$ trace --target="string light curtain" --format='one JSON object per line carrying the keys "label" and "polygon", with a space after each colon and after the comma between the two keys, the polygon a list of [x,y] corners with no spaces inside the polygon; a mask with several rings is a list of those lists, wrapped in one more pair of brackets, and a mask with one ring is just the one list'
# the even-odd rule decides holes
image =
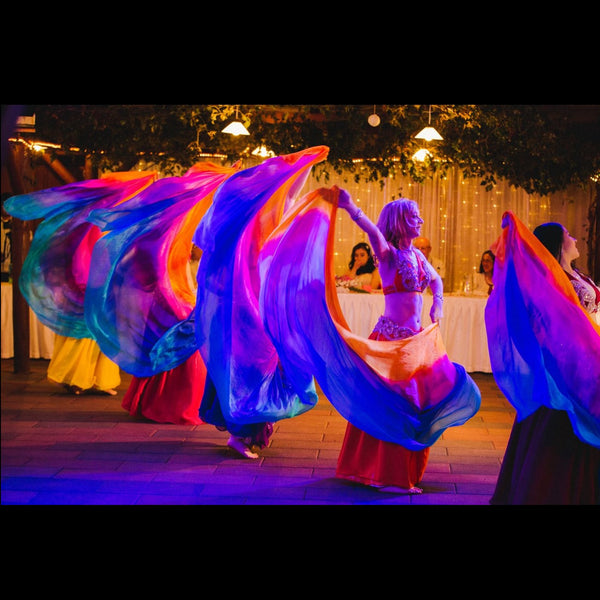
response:
{"label": "string light curtain", "polygon": [[[587,273],[587,246],[589,231],[588,213],[593,200],[593,183],[585,188],[574,186],[547,196],[532,195],[500,179],[492,191],[486,191],[477,178],[464,179],[459,169],[450,169],[446,177],[438,175],[421,183],[415,183],[409,177],[397,175],[373,182],[354,182],[354,173],[331,174],[327,181],[319,181],[313,176],[306,181],[302,194],[318,188],[336,185],[347,188],[359,206],[372,221],[376,222],[383,207],[387,202],[400,197],[408,197],[418,202],[424,222],[421,234],[431,240],[432,254],[443,262],[445,269],[444,286],[446,293],[459,293],[464,290],[465,282],[478,271],[482,254],[500,234],[502,214],[509,209],[532,230],[543,222],[554,221],[562,223],[578,241],[580,255],[575,264]],[[347,269],[353,247],[357,242],[368,241],[367,235],[349,218],[345,210],[337,212],[334,273],[343,274]],[[243,159],[243,169],[260,164],[265,158],[250,155]]]}
{"label": "string light curtain", "polygon": [[[415,183],[409,177],[395,176],[386,178],[381,186],[379,182],[354,182],[352,174],[332,175],[326,184],[311,177],[305,186],[307,192],[322,186],[338,185],[347,189],[360,207],[371,220],[376,222],[385,203],[400,197],[408,197],[418,202],[424,222],[422,234],[432,242],[432,254],[441,260],[445,267],[445,292],[461,292],[479,268],[481,255],[500,234],[502,214],[510,209],[531,229],[544,222],[555,221],[562,223],[577,238],[580,256],[576,264],[585,271],[587,263],[588,211],[592,201],[593,191],[591,186],[583,189],[576,186],[548,196],[531,195],[501,179],[492,191],[486,191],[477,179],[464,179],[458,170],[450,170],[446,177],[436,176],[421,183]],[[336,226],[335,271],[339,275],[347,269],[353,245],[361,241],[368,241],[366,234],[350,219],[346,211],[338,211]]]}

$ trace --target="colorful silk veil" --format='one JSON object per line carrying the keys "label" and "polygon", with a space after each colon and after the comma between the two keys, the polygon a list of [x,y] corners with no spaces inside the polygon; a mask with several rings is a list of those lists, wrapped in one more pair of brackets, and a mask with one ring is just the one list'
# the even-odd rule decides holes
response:
{"label": "colorful silk veil", "polygon": [[420,450],[433,444],[447,427],[461,425],[478,411],[481,399],[479,390],[462,366],[450,362],[444,348],[438,324],[433,324],[417,335],[398,341],[378,341],[361,338],[350,331],[338,302],[333,267],[334,228],[338,190],[322,188],[308,194],[288,212],[263,249],[259,263],[261,272],[260,309],[265,326],[276,347],[281,363],[293,386],[297,386],[296,376],[311,372],[325,394],[340,413],[353,424],[376,438],[400,444],[411,450]]}
{"label": "colorful silk veil", "polygon": [[197,345],[206,364],[208,375],[201,412],[202,418],[209,418],[207,405],[219,401],[221,411],[209,411],[216,418],[223,418],[226,423],[249,424],[274,421],[300,414],[314,407],[318,399],[311,371],[294,372],[294,386],[289,381],[290,373],[283,367],[275,348],[265,329],[259,309],[259,295],[263,285],[258,268],[260,255],[267,240],[296,199],[313,165],[326,157],[329,149],[321,146],[284,156],[270,159],[255,167],[243,170],[229,178],[218,190],[211,205],[194,236],[194,243],[203,250],[198,272],[198,289],[196,311],[196,331]]}
{"label": "colorful silk veil", "polygon": [[84,298],[91,262],[91,256],[96,242],[101,235],[99,229],[88,221],[89,213],[95,208],[109,209],[123,202],[151,184],[154,178],[152,173],[139,172],[134,174],[113,174],[103,179],[88,180],[26,194],[14,196],[6,200],[5,209],[12,215],[23,220],[43,219],[36,229],[30,248],[24,261],[18,283],[22,294],[41,322],[60,335],[77,338],[92,338],[84,317]]}
{"label": "colorful silk veil", "polygon": [[[433,444],[447,427],[462,424],[478,411],[480,392],[462,366],[449,362],[436,324],[410,339],[390,342],[367,340],[350,333],[337,300],[333,272],[333,244],[337,191],[322,188],[297,199],[312,166],[328,155],[324,146],[268,160],[256,167],[242,170],[200,163],[183,176],[152,182],[152,176],[129,174],[104,180],[92,180],[10,199],[11,213],[20,218],[45,218],[34,238],[22,289],[34,312],[58,334],[96,338],[102,351],[129,373],[146,377],[173,368],[199,349],[208,371],[205,393],[216,397],[227,422],[250,424],[292,417],[311,409],[317,402],[315,378],[336,409],[353,424],[374,436],[417,450]],[[195,302],[185,274],[192,236],[203,252],[197,276],[198,290]],[[48,277],[54,263],[65,272],[56,282]],[[37,210],[24,210],[26,197]]]}
{"label": "colorful silk veil", "polygon": [[238,169],[238,165],[222,167],[209,163],[198,163],[183,176],[166,178],[157,181],[124,204],[111,210],[93,210],[88,217],[105,233],[96,243],[92,257],[94,267],[90,273],[85,299],[86,322],[103,352],[127,372],[140,377],[149,376],[175,368],[196,352],[194,324],[195,291],[190,287],[187,271],[194,231],[211,203],[215,190]]}
{"label": "colorful silk veil", "polygon": [[576,435],[585,442],[600,448],[600,328],[581,305],[572,285],[558,262],[542,244],[513,213],[507,212],[503,215],[501,235],[491,248],[495,255],[494,288],[486,306],[485,316],[491,364],[495,379],[502,391],[517,411],[517,420],[522,420],[542,406],[567,412]]}

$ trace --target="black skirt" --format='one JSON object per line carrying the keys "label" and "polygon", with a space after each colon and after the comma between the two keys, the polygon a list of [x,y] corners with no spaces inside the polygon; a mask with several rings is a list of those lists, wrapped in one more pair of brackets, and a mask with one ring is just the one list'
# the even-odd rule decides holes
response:
{"label": "black skirt", "polygon": [[541,407],[520,422],[514,422],[491,504],[503,505],[600,505],[600,449],[583,442],[574,433],[567,412]]}

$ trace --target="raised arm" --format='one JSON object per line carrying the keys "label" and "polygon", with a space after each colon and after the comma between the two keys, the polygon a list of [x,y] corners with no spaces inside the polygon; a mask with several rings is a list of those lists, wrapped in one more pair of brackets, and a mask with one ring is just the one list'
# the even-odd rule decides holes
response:
{"label": "raised arm", "polygon": [[346,210],[352,219],[368,236],[375,255],[381,259],[388,249],[388,243],[379,229],[363,212],[363,211],[356,206],[347,190],[340,188],[336,188],[339,189],[338,206]]}

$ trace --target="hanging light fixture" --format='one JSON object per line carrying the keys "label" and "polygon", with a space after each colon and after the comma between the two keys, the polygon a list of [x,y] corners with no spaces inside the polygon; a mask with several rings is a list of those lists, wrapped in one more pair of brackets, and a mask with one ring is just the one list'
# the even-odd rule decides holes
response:
{"label": "hanging light fixture", "polygon": [[271,150],[269,150],[266,146],[262,145],[257,147],[252,151],[252,155],[262,158],[274,157],[275,153]]}
{"label": "hanging light fixture", "polygon": [[412,160],[414,160],[419,162],[423,162],[425,161],[427,157],[432,157],[432,155],[430,151],[426,149],[422,148],[421,148],[415,152],[412,156]]}
{"label": "hanging light fixture", "polygon": [[373,127],[377,127],[380,123],[380,117],[377,115],[376,110],[376,105],[374,105],[373,113],[368,117],[368,123]]}
{"label": "hanging light fixture", "polygon": [[443,137],[437,132],[435,128],[431,127],[431,105],[429,105],[429,119],[428,126],[422,129],[419,133],[414,136],[417,139],[423,139],[427,141],[438,140],[443,140]]}
{"label": "hanging light fixture", "polygon": [[244,135],[249,135],[249,133],[245,126],[238,120],[238,109],[239,105],[236,105],[235,121],[233,121],[222,130],[223,133],[227,133],[235,136]]}

